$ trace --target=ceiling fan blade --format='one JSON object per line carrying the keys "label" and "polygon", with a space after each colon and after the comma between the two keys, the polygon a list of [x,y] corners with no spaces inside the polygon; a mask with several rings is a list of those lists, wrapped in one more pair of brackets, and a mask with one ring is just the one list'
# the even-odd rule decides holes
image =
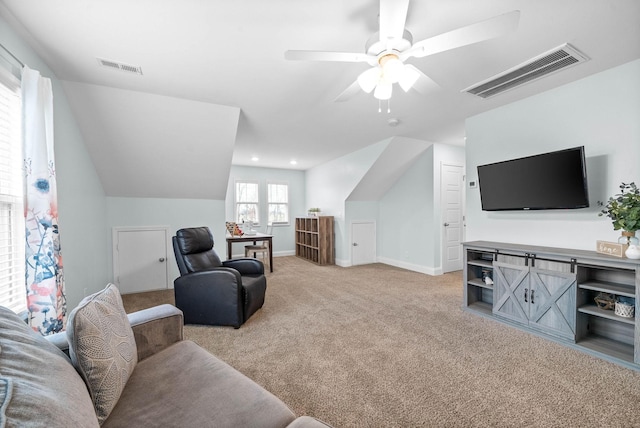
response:
{"label": "ceiling fan blade", "polygon": [[408,92],[418,80],[422,73],[415,67],[406,63],[403,67],[402,72],[398,81],[399,86],[406,92]]}
{"label": "ceiling fan blade", "polygon": [[390,39],[401,39],[404,32],[408,8],[409,0],[380,0],[380,13],[379,17],[380,23],[380,27],[379,31],[380,35],[380,40],[383,41]]}
{"label": "ceiling fan blade", "polygon": [[376,64],[376,58],[372,56],[362,53],[324,52],[326,51],[311,51],[289,50],[285,52],[285,59],[290,60],[328,61],[333,62],[366,62],[372,64]]}
{"label": "ceiling fan blade", "polygon": [[520,11],[516,10],[498,16],[426,39],[416,43],[409,49],[404,52],[400,55],[401,60],[411,57],[422,57],[464,46],[502,36],[516,29],[519,21]]}
{"label": "ceiling fan blade", "polygon": [[360,87],[364,92],[369,93],[374,90],[379,81],[381,77],[381,71],[379,67],[374,67],[366,70],[358,76],[357,81]]}
{"label": "ceiling fan blade", "polygon": [[339,95],[334,100],[334,102],[344,102],[350,99],[355,95],[361,90],[360,86],[357,80],[356,80]]}
{"label": "ceiling fan blade", "polygon": [[411,88],[423,95],[427,95],[440,88],[438,84],[425,74],[414,66],[406,63],[405,67],[411,69],[416,72],[419,76]]}

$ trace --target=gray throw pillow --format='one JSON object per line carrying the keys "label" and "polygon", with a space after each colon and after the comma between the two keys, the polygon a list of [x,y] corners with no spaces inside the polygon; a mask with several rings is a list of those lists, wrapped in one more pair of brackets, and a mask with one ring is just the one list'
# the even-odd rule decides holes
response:
{"label": "gray throw pillow", "polygon": [[19,317],[7,308],[0,307],[0,427],[98,427],[98,421],[85,385],[66,355],[42,336],[36,333]]}
{"label": "gray throw pillow", "polygon": [[70,314],[67,329],[67,334],[69,341],[69,349],[72,362],[87,384],[100,424],[105,421],[115,406],[127,382],[137,363],[137,350],[133,332],[124,309],[119,291],[115,285],[109,284],[105,289],[84,299]]}

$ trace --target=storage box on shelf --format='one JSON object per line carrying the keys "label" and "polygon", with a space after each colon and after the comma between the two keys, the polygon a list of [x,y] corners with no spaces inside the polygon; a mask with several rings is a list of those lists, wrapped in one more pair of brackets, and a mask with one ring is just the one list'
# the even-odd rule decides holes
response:
{"label": "storage box on shelf", "polygon": [[296,230],[295,234],[296,238],[296,255],[320,265],[335,264],[334,237],[334,218],[331,216],[319,216],[317,217],[308,217],[296,218],[295,224]]}
{"label": "storage box on shelf", "polygon": [[[637,308],[640,297],[640,262],[636,260],[622,259],[589,251],[482,241],[464,243],[465,268],[464,273],[464,309],[483,315],[544,336],[600,357],[640,370],[640,319]],[[595,299],[603,295],[627,305],[616,313],[612,303],[607,310],[597,306]],[[487,284],[482,278],[490,274],[494,284]],[[629,316],[634,309],[634,316]]]}

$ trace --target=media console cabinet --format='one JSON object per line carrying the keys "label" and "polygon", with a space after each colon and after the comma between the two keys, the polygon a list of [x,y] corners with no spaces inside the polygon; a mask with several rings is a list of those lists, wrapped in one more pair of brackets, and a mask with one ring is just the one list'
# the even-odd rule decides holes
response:
{"label": "media console cabinet", "polygon": [[[588,353],[640,371],[640,317],[638,309],[640,298],[640,261],[605,255],[590,251],[484,241],[464,242],[464,270],[463,309],[527,330]],[[594,300],[598,293],[635,299],[635,317],[629,318],[616,315],[614,310],[601,309]]]}

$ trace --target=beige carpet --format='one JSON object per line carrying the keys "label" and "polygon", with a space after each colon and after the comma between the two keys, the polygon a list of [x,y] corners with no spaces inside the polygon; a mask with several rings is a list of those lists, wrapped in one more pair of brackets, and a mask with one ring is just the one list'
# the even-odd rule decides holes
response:
{"label": "beige carpet", "polygon": [[[483,426],[518,427],[640,427],[640,373],[627,369],[508,326],[462,311],[462,276],[460,272],[434,277],[379,264],[347,268],[331,266],[320,267],[295,257],[282,257],[275,260],[275,272],[269,274],[266,305],[238,330],[225,327],[185,326],[185,335],[253,379],[287,403],[297,415],[310,414],[338,427],[479,427]],[[172,302],[172,291],[124,296],[128,311],[163,302]]]}

